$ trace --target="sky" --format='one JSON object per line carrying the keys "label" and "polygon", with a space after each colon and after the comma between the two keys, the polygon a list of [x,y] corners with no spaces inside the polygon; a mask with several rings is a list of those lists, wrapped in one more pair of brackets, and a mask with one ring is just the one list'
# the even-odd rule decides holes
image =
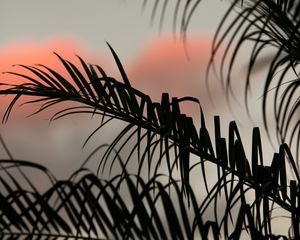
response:
{"label": "sky", "polygon": [[[216,0],[204,1],[196,11],[187,31],[186,52],[180,39],[179,27],[173,33],[172,19],[174,6],[170,6],[161,27],[159,11],[152,22],[151,17],[154,1],[149,1],[143,10],[142,1],[136,0],[127,1],[123,0],[89,0],[88,4],[83,0],[48,1],[30,0],[26,1],[6,0],[0,0],[0,62],[1,72],[18,71],[24,71],[14,65],[19,64],[32,65],[40,63],[50,66],[59,71],[64,71],[52,51],[62,55],[67,60],[77,61],[75,54],[79,55],[89,62],[98,64],[118,79],[118,72],[106,43],[109,42],[118,54],[134,87],[144,91],[155,100],[160,101],[161,93],[167,91],[173,96],[193,96],[199,98],[202,106],[208,114],[212,110],[203,79],[210,52],[210,45],[214,32],[225,9],[224,2]],[[90,123],[79,128],[72,122],[65,123],[57,122],[48,127],[48,120],[36,121],[32,118],[26,118],[27,112],[33,111],[30,106],[15,108],[12,116],[7,124],[1,126],[2,135],[16,158],[29,158],[44,163],[60,177],[64,176],[70,162],[65,159],[83,158],[82,153],[71,154],[76,148],[69,139],[80,138],[83,142],[85,137],[91,130]],[[196,114],[196,123],[199,118],[199,110],[197,106],[185,106],[185,111],[189,114]],[[1,81],[19,82],[19,78],[4,74]],[[39,119],[47,119],[47,113],[39,115]],[[225,105],[222,100],[214,104]],[[9,98],[5,98],[4,105],[8,103]],[[218,83],[212,86],[219,89]],[[218,112],[219,106],[213,110]],[[80,165],[72,164],[75,168]],[[1,108],[2,115],[5,108]],[[163,67],[166,63],[168,67]]]}
{"label": "sky", "polygon": [[[32,65],[41,63],[54,68],[58,71],[64,71],[58,60],[52,52],[56,52],[67,59],[79,63],[75,55],[81,55],[87,62],[101,65],[111,76],[120,79],[115,63],[106,43],[108,41],[117,53],[123,64],[133,86],[151,96],[153,100],[160,101],[161,93],[167,92],[176,97],[192,96],[198,98],[206,116],[206,121],[213,135],[212,121],[214,115],[220,115],[225,137],[229,121],[236,120],[240,129],[242,137],[248,139],[251,135],[253,126],[261,125],[260,108],[254,108],[253,117],[254,123],[250,121],[246,114],[243,102],[231,102],[232,112],[226,101],[224,93],[216,77],[212,77],[209,82],[209,88],[213,96],[213,103],[209,98],[204,76],[210,54],[211,42],[220,20],[228,6],[228,2],[217,0],[203,0],[193,15],[186,33],[187,39],[185,46],[180,40],[179,25],[173,30],[172,19],[174,7],[171,5],[166,13],[161,27],[159,11],[151,22],[151,17],[154,1],[149,1],[143,10],[142,0],[91,0],[87,1],[77,0],[54,0],[50,1],[30,0],[25,1],[9,0],[0,0],[0,72],[19,71],[24,71],[19,67],[13,65],[19,64]],[[116,123],[104,133],[97,133],[92,144],[81,150],[82,144],[86,138],[98,125],[98,120],[92,120],[88,117],[79,117],[57,121],[49,125],[49,112],[43,113],[34,118],[25,118],[36,108],[32,106],[16,107],[8,123],[1,126],[2,135],[14,157],[32,160],[46,165],[59,178],[66,177],[79,167],[83,161],[98,143],[103,143],[104,138],[108,143],[120,129],[120,124]],[[185,113],[193,116],[195,123],[199,125],[199,107],[192,104],[183,107]],[[1,81],[17,83],[20,79],[8,74],[2,74]],[[242,82],[236,81],[236,87],[235,92],[238,99],[243,99]],[[258,104],[260,95],[258,91],[254,92],[253,103]],[[236,74],[238,80],[242,73],[243,65],[242,60]],[[4,98],[1,106],[7,106],[9,98]],[[246,142],[246,152],[250,153],[250,143]],[[1,107],[0,113],[4,111],[6,107]],[[271,150],[270,145],[264,147]]]}
{"label": "sky", "polygon": [[[228,2],[216,0],[202,1],[194,13],[186,32],[187,40],[185,46],[180,39],[179,26],[173,28],[173,16],[174,6],[170,5],[165,15],[163,23],[160,27],[160,12],[158,11],[151,22],[151,17],[154,1],[149,1],[144,8],[141,0],[91,0],[87,1],[77,0],[51,1],[29,0],[25,1],[9,0],[0,0],[0,72],[19,71],[24,71],[15,64],[35,65],[39,63],[52,67],[58,71],[63,73],[63,68],[53,53],[54,51],[67,59],[78,63],[77,55],[81,56],[88,62],[100,65],[113,77],[120,79],[116,65],[106,43],[107,42],[114,48],[122,62],[133,86],[149,95],[156,101],[160,101],[161,93],[167,92],[176,97],[192,96],[198,98],[206,116],[206,123],[213,135],[213,115],[220,115],[224,133],[226,137],[228,124],[232,119],[237,121],[242,137],[248,139],[251,135],[253,126],[261,126],[260,109],[255,107],[252,116],[254,123],[249,120],[242,101],[231,102],[230,109],[219,81],[213,74],[209,81],[209,89],[212,94],[213,103],[209,97],[204,76],[209,58],[212,39],[220,21],[228,6]],[[102,132],[95,136],[94,143],[81,150],[82,143],[98,124],[97,120],[80,120],[85,118],[79,117],[57,121],[49,125],[49,119],[51,111],[40,114],[37,118],[25,118],[28,114],[33,112],[36,106],[32,105],[15,108],[7,124],[1,125],[2,135],[14,157],[32,160],[44,164],[60,178],[67,176],[78,168],[95,146],[104,139],[108,142],[113,139],[112,128],[116,134],[120,130],[119,123],[110,129],[106,136]],[[242,60],[237,69],[237,77],[235,93],[238,99],[243,99],[243,84],[239,79],[242,73],[243,65]],[[198,106],[191,104],[183,106],[184,112],[194,117],[195,124],[199,125],[200,112]],[[20,79],[8,74],[2,74],[1,81],[19,83]],[[254,91],[253,101],[255,105],[259,102],[260,91]],[[11,98],[2,99],[2,106],[7,106]],[[248,146],[246,152],[250,153],[250,143],[245,142]],[[1,107],[0,112],[4,113],[5,107]],[[272,150],[270,145],[264,147]],[[158,10],[163,8],[159,5]],[[265,142],[269,141],[264,137]]]}
{"label": "sky", "polygon": [[[221,18],[228,6],[228,2],[217,0],[203,0],[195,12],[187,31],[186,51],[179,39],[180,35],[178,31],[174,35],[172,25],[172,5],[166,15],[161,29],[158,15],[151,22],[151,13],[154,1],[148,0],[148,4],[143,10],[141,0],[53,0],[49,1],[33,0],[20,1],[16,0],[0,0],[0,72],[23,71],[13,64],[19,64],[32,65],[42,63],[60,71],[64,71],[58,60],[54,55],[53,51],[72,61],[78,62],[74,54],[80,55],[88,62],[101,65],[113,76],[119,78],[118,72],[106,43],[109,42],[116,51],[122,62],[133,86],[151,96],[154,100],[159,101],[162,92],[168,92],[175,97],[192,96],[198,98],[206,115],[206,122],[213,135],[212,121],[214,115],[220,115],[224,133],[226,137],[229,120],[237,120],[242,137],[249,139],[252,133],[252,127],[257,125],[262,127],[259,108],[255,108],[252,115],[254,123],[250,121],[246,114],[243,102],[233,103],[231,112],[217,78],[212,78],[209,83],[210,90],[213,94],[214,102],[210,101],[204,79],[204,75],[210,54],[211,41]],[[26,118],[29,112],[34,110],[34,106],[16,107],[7,124],[0,126],[1,134],[14,157],[31,160],[45,165],[59,178],[67,177],[80,166],[82,162],[97,145],[111,141],[120,130],[122,126],[119,122],[115,122],[101,132],[95,134],[94,139],[86,148],[81,149],[82,144],[87,137],[98,125],[99,119],[92,119],[88,116],[80,116],[57,121],[49,125],[49,120],[50,113],[43,113],[37,117]],[[195,123],[199,124],[199,108],[194,105],[186,105],[183,110],[188,114],[193,116]],[[237,88],[236,93],[238,99],[243,99],[242,82],[236,81]],[[7,74],[2,74],[0,80],[17,82],[21,80]],[[258,105],[260,95],[254,88],[253,104]],[[266,137],[262,136],[269,156],[273,150],[267,143]],[[242,61],[237,72],[237,78],[242,75],[243,62]],[[246,152],[250,153],[250,143],[245,141]],[[8,98],[2,100],[2,106],[8,104]],[[2,115],[5,108],[1,107],[0,111]],[[6,156],[2,149],[2,156]]]}
{"label": "sky", "polygon": [[[134,56],[144,45],[145,41],[159,37],[159,11],[152,24],[151,21],[151,13],[154,6],[150,0],[143,11],[142,6],[143,1],[137,0],[115,0],[111,1],[107,0],[89,0],[88,4],[83,0],[47,1],[30,0],[21,2],[16,0],[1,0],[0,18],[1,36],[0,44],[3,46],[21,40],[44,41],[50,38],[60,38],[64,36],[81,41],[90,52],[96,53],[106,48],[105,41],[108,41],[118,52],[124,59]],[[197,10],[195,16],[201,16],[198,18],[193,18],[190,25],[189,31],[194,31],[196,28],[197,33],[207,32],[212,33],[217,25],[219,20],[217,16],[221,16],[225,9],[223,1],[215,0],[203,1]],[[164,24],[161,30],[161,35],[168,35],[172,30],[172,16],[174,7],[170,6],[170,11],[166,13]]]}

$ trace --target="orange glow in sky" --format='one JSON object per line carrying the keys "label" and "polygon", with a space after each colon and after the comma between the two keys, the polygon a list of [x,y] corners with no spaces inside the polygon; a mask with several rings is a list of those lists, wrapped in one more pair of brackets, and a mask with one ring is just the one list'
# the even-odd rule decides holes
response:
{"label": "orange glow in sky", "polygon": [[[205,74],[207,66],[211,53],[211,45],[212,39],[205,37],[200,37],[188,38],[185,44],[181,41],[175,41],[171,36],[168,37],[157,39],[146,44],[135,59],[131,62],[128,68],[128,73],[131,79],[133,79],[133,85],[137,88],[148,94],[156,101],[160,101],[162,92],[168,92],[171,97],[181,97],[190,96],[198,98],[203,106],[210,105],[205,83]],[[186,113],[191,114],[195,109],[186,111]]]}
{"label": "orange glow in sky", "polygon": [[[63,67],[60,63],[58,59],[52,52],[55,52],[67,59],[73,62],[77,61],[76,55],[80,56],[84,59],[91,61],[93,56],[90,55],[80,43],[74,40],[68,39],[50,39],[52,40],[37,42],[39,41],[22,41],[10,44],[2,48],[0,52],[0,68],[1,72],[13,71],[16,72],[22,72],[21,68],[17,67],[13,67],[13,65],[21,64],[26,65],[32,66],[38,64],[43,64],[60,72],[64,73]],[[10,76],[6,76],[0,80],[2,81],[19,82],[21,78]]]}
{"label": "orange glow in sky", "polygon": [[[67,39],[57,38],[55,39],[51,39],[47,41],[22,41],[9,44],[1,49],[0,54],[0,69],[1,73],[10,72],[22,73],[26,75],[33,76],[29,71],[17,65],[35,66],[37,64],[42,64],[53,69],[68,79],[69,77],[61,62],[53,52],[56,52],[64,58],[72,62],[79,67],[80,64],[76,55],[78,55],[89,63],[98,63],[103,66],[105,64],[101,55],[101,58],[88,53],[84,46],[78,42],[72,39]],[[27,80],[17,76],[9,74],[2,74],[0,80],[2,83],[15,84],[21,83]],[[13,115],[22,116],[27,115],[33,111],[39,109],[35,106],[28,106],[20,108],[16,106],[13,111]],[[11,96],[1,98],[2,105],[1,110],[1,116],[12,98]],[[20,98],[19,105],[23,102]],[[10,118],[16,120],[16,116]]]}
{"label": "orange glow in sky", "polygon": [[[211,43],[211,39],[203,37],[193,38],[189,38],[185,45],[180,41],[176,41],[171,37],[159,38],[146,43],[137,56],[130,60],[124,60],[125,57],[119,56],[131,81],[133,86],[143,91],[151,96],[156,101],[160,101],[161,92],[169,92],[171,96],[183,97],[186,96],[192,96],[198,98],[206,94],[204,89],[204,75],[210,55]],[[59,53],[62,57],[74,63],[79,67],[80,64],[76,56],[77,54],[89,63],[97,64],[104,68],[109,75],[119,78],[118,70],[108,50],[106,56],[96,56],[96,54],[90,54],[83,45],[74,40],[58,38],[40,42],[26,41],[12,43],[1,49],[0,54],[0,70],[3,72],[11,71],[28,74],[29,72],[17,66],[12,66],[18,64],[28,65],[43,64],[55,70],[65,77],[69,77],[64,68],[53,52]],[[19,83],[24,80],[14,75],[6,74],[1,76],[1,82],[10,83]],[[12,112],[26,112],[28,109],[15,108]],[[114,72],[110,72],[112,68]],[[1,108],[2,113],[4,108]]]}

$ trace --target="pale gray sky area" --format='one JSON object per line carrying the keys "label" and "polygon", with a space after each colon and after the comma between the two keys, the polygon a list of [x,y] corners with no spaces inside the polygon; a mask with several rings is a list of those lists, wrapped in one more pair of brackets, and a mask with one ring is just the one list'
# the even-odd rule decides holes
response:
{"label": "pale gray sky area", "polygon": [[[44,41],[49,38],[64,36],[74,38],[82,42],[91,51],[95,51],[105,48],[105,41],[109,42],[117,49],[119,54],[123,57],[132,56],[142,45],[148,38],[155,38],[159,36],[159,18],[160,11],[158,11],[153,24],[151,24],[151,14],[154,1],[148,1],[146,8],[142,12],[142,0],[90,0],[86,1],[80,0],[53,0],[49,1],[31,0],[22,1],[16,0],[0,0],[0,27],[1,33],[0,42],[0,46],[24,39]],[[200,4],[193,17],[188,31],[201,36],[202,32],[212,34],[215,30],[223,13],[229,4],[219,0],[205,0]],[[169,34],[172,30],[173,7],[170,7],[166,14],[164,24],[162,28],[161,35]],[[161,6],[157,9],[161,11]]]}

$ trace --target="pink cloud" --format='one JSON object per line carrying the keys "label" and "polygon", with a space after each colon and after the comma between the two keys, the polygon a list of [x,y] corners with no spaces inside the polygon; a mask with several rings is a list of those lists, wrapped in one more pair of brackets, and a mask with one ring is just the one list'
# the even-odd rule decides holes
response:
{"label": "pink cloud", "polygon": [[57,58],[52,52],[56,52],[66,58],[74,61],[76,57],[75,54],[79,55],[84,58],[91,60],[91,56],[83,46],[78,42],[72,39],[58,39],[52,39],[45,41],[30,41],[28,40],[11,43],[1,48],[0,55],[0,61],[1,71],[17,70],[11,66],[18,64],[31,65],[40,64],[47,64],[47,66],[62,69],[62,67]]}
{"label": "pink cloud", "polygon": [[[212,39],[208,37],[199,37],[189,38],[184,46],[183,41],[176,41],[171,37],[153,40],[144,46],[144,48],[140,53],[131,63],[128,68],[128,74],[132,80],[134,86],[139,89],[148,94],[157,101],[160,101],[161,95],[164,92],[168,92],[171,97],[180,97],[191,96],[199,98],[202,106],[211,105],[208,99],[208,94],[205,85],[205,73],[211,53],[211,45]],[[190,114],[195,110],[193,109],[185,108],[186,112]]]}
{"label": "pink cloud", "polygon": [[[147,42],[134,59],[127,61],[121,60],[125,66],[125,69],[131,81],[133,86],[151,96],[156,101],[160,101],[162,92],[168,92],[172,98],[174,96],[179,97],[192,96],[200,99],[201,105],[205,108],[211,105],[208,99],[208,95],[206,89],[204,76],[210,55],[211,45],[212,38],[206,37],[195,37],[187,39],[186,46],[180,40],[175,41],[171,36],[154,40]],[[64,58],[80,65],[76,55],[79,55],[89,63],[94,63],[100,65],[106,70],[109,75],[114,76],[119,80],[119,75],[112,57],[107,50],[106,57],[90,54],[88,50],[79,42],[72,39],[66,39],[58,38],[40,42],[34,41],[22,41],[10,44],[0,49],[0,71],[12,71],[24,73],[24,69],[17,66],[13,67],[11,65],[20,64],[28,65],[43,64],[54,69],[65,77],[69,77],[64,68],[58,59],[52,52],[55,51]],[[38,106],[27,106],[19,108],[15,108],[12,113],[12,119],[23,119],[27,115],[38,109]],[[12,83],[19,83],[24,80],[15,76],[6,74],[1,76],[1,82]],[[195,110],[199,110],[197,105],[190,105],[184,108],[186,113],[194,115]],[[0,111],[2,116],[11,97],[6,97],[2,104]],[[47,111],[46,116],[52,116]],[[52,109],[53,113],[56,109]]]}
{"label": "pink cloud", "polygon": [[[70,39],[57,38],[44,41],[21,41],[9,44],[1,48],[0,49],[0,72],[15,72],[33,76],[30,72],[17,65],[20,64],[29,66],[33,66],[37,64],[42,64],[53,69],[66,78],[70,78],[67,72],[57,57],[53,52],[57,53],[64,58],[76,64],[76,66],[80,66],[80,63],[76,55],[78,55],[89,63],[97,63],[103,66],[108,65],[104,58],[89,53],[89,52],[80,42]],[[38,106],[29,106],[17,107],[18,103],[13,111],[10,120],[15,120],[22,119],[24,122],[24,117],[38,109]],[[26,81],[25,79],[11,74],[3,74],[1,77],[1,82],[15,84]],[[7,106],[12,98],[10,95],[5,97],[1,97],[0,117],[2,117]],[[19,105],[23,102],[20,98]],[[50,116],[52,115],[46,114]]]}
{"label": "pink cloud", "polygon": [[[122,62],[133,86],[150,95],[154,100],[160,101],[161,92],[169,92],[171,96],[183,97],[188,96],[198,97],[206,113],[210,103],[205,86],[204,76],[210,55],[211,39],[207,37],[190,38],[186,44],[186,53],[182,42],[175,42],[172,37],[149,41],[135,58],[130,61],[123,60],[124,58],[120,56]],[[27,124],[18,128],[13,125],[13,133],[16,137],[8,143],[14,153],[20,152],[20,156],[29,156],[36,151],[34,158],[40,161],[50,161],[54,158],[58,160],[53,162],[53,170],[56,165],[61,169],[66,169],[69,163],[80,156],[74,149],[80,149],[81,145],[87,136],[86,132],[91,133],[99,123],[82,122],[80,117],[87,117],[90,121],[90,116],[76,115],[75,121],[64,119],[66,121],[56,123],[53,128],[47,128],[48,120],[40,124]],[[78,42],[68,39],[53,39],[45,42],[34,42],[30,41],[10,44],[0,50],[0,71],[24,71],[20,68],[10,66],[14,64],[32,65],[41,63],[50,67],[65,76],[67,75],[59,60],[52,52],[55,51],[65,58],[80,65],[75,55],[79,55],[90,63],[100,64],[112,76],[118,76],[117,69],[112,56],[106,50],[105,58],[91,54]],[[38,109],[39,105],[30,105],[14,109],[9,123],[16,119],[24,121],[24,117]],[[110,125],[109,134],[102,134],[99,142],[110,142],[114,132],[118,131],[117,126]],[[186,113],[193,116],[199,117],[198,105],[190,104],[183,108]],[[9,75],[2,75],[0,82],[20,83],[20,78]],[[36,116],[39,119],[49,119],[52,113],[56,112],[58,108],[54,108]],[[0,113],[0,119],[11,98],[1,98]],[[224,110],[225,101],[219,101],[218,110]],[[28,118],[29,123],[34,123],[34,118]],[[28,145],[33,145],[34,151]],[[63,164],[59,159],[65,159]],[[207,118],[207,123],[212,122]],[[216,94],[219,99],[220,94]],[[56,157],[52,157],[54,152]],[[19,138],[23,136],[24,140]],[[72,164],[75,169],[76,165]],[[66,145],[69,141],[70,145]],[[211,86],[218,86],[217,84]]]}

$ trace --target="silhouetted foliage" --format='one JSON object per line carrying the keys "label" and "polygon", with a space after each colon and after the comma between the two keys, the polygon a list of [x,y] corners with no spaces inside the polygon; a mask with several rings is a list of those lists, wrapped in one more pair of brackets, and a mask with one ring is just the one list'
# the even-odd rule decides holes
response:
{"label": "silhouetted foliage", "polygon": [[[247,157],[236,123],[232,121],[228,127],[228,138],[223,138],[219,116],[214,117],[214,133],[210,133],[206,127],[204,114],[197,99],[190,97],[181,98],[169,97],[168,93],[162,94],[161,102],[153,102],[149,96],[132,87],[119,58],[110,45],[110,49],[122,79],[118,80],[110,76],[100,66],[87,63],[79,56],[77,65],[56,54],[67,73],[67,77],[44,65],[32,66],[19,65],[29,73],[9,72],[24,79],[24,83],[13,85],[3,84],[0,94],[15,96],[5,113],[3,122],[7,121],[12,110],[19,98],[25,96],[35,97],[26,103],[42,103],[34,115],[60,103],[70,101],[79,105],[68,107],[54,114],[51,120],[82,113],[103,116],[100,125],[90,136],[87,141],[111,119],[119,119],[127,124],[111,144],[101,144],[85,161],[82,168],[75,172],[70,178],[63,181],[57,181],[45,167],[31,162],[13,159],[0,161],[0,235],[2,239],[157,239],[223,239],[239,239],[247,236],[252,239],[299,239],[300,175],[288,144],[284,143],[287,137],[297,137],[298,121],[289,136],[289,128],[298,108],[298,100],[292,102],[299,79],[282,84],[289,69],[296,71],[297,61],[298,12],[300,8],[299,1],[234,1],[224,17],[214,39],[212,56],[209,67],[213,65],[214,57],[226,37],[230,39],[223,55],[220,77],[230,95],[231,72],[237,53],[246,41],[254,42],[246,76],[245,95],[246,103],[253,67],[266,46],[271,45],[277,52],[266,61],[267,76],[265,83],[263,106],[264,113],[271,82],[275,81],[274,112],[280,145],[269,166],[264,164],[263,151],[259,129],[255,127],[252,132],[252,155]],[[101,148],[107,148],[99,162],[99,170],[110,169],[117,165],[121,167],[121,172],[110,179],[104,179],[84,168],[84,164]],[[180,15],[182,23],[181,30],[185,32],[191,17],[200,1],[181,1],[177,0],[174,9],[174,30]],[[24,168],[32,168],[45,174],[52,183],[48,191],[40,192],[26,172]],[[200,130],[195,125],[192,118],[180,112],[182,101],[189,101],[199,105],[201,116]],[[283,236],[274,231],[273,218],[279,217],[273,213],[279,209],[291,221]],[[160,16],[162,23],[168,0],[155,0],[153,8],[153,19],[162,5]],[[215,166],[216,180],[210,185],[207,175],[207,167]],[[134,160],[138,166],[135,174],[128,173],[128,164]],[[198,191],[200,182],[207,191],[200,201]],[[229,14],[237,14],[236,18],[225,28],[225,23]],[[190,178],[195,171],[199,176],[199,183],[192,182]],[[279,80],[274,79],[276,71],[284,67]],[[125,158],[121,151],[125,146],[131,149]],[[159,171],[162,164],[167,165],[167,173]],[[279,90],[285,86],[283,97],[279,98]],[[21,173],[23,180],[17,180],[15,172]],[[131,199],[123,199],[124,190]],[[178,170],[180,179],[174,178]],[[227,72],[223,71],[228,60]],[[147,177],[143,176],[142,171],[147,171]],[[229,48],[233,48],[233,53],[229,55]],[[235,46],[233,39],[239,40]],[[144,1],[146,8],[149,1]],[[265,115],[265,126],[268,127]]]}

